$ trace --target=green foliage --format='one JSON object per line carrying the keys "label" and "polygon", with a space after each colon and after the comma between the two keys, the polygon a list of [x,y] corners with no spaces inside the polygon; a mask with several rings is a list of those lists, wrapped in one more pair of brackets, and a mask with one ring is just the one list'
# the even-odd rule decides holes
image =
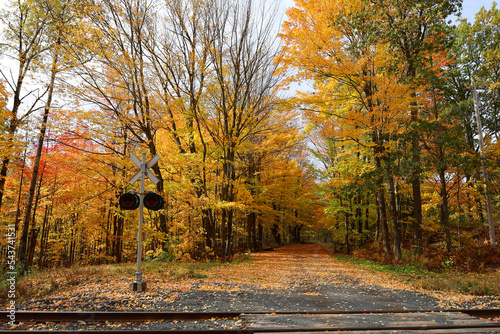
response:
{"label": "green foliage", "polygon": [[353,257],[341,256],[337,255],[334,257],[339,260],[355,264],[360,265],[366,268],[369,268],[376,271],[385,272],[396,274],[401,277],[406,276],[416,277],[419,276],[432,276],[436,273],[423,269],[419,268],[415,265],[409,266],[398,265],[388,264],[384,264],[378,263],[374,261],[363,259],[358,259]]}
{"label": "green foliage", "polygon": [[160,247],[159,249],[146,251],[144,259],[146,261],[147,261],[170,262],[175,260],[176,258],[175,254],[172,253],[168,251],[163,251]]}

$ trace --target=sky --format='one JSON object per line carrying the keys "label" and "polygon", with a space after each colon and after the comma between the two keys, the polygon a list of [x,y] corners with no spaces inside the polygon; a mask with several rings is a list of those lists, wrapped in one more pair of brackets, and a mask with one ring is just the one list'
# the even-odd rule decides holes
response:
{"label": "sky", "polygon": [[[475,14],[479,11],[483,5],[486,9],[490,9],[494,1],[492,0],[464,0],[463,5],[462,16],[466,18],[469,22],[473,22]],[[282,0],[282,7],[289,7],[293,6],[294,2],[293,0]],[[0,9],[4,8],[9,1],[10,0],[0,0]],[[262,0],[265,1],[277,1],[275,0]],[[498,5],[498,0],[497,3]]]}
{"label": "sky", "polygon": [[[486,10],[490,9],[494,1],[490,0],[465,0],[463,3],[462,13],[462,17],[467,18],[468,22],[473,22],[474,20],[475,14],[484,6]],[[498,6],[498,1],[497,3],[497,8]]]}
{"label": "sky", "polygon": [[[483,6],[487,9],[490,9],[494,1],[492,0],[464,0],[463,3],[462,13],[462,17],[467,18],[468,21],[472,23],[474,20],[475,15]],[[294,2],[293,0],[282,0],[285,7],[289,7],[293,6]],[[499,1],[496,1],[498,8]],[[3,1],[5,0],[0,0],[0,2]]]}

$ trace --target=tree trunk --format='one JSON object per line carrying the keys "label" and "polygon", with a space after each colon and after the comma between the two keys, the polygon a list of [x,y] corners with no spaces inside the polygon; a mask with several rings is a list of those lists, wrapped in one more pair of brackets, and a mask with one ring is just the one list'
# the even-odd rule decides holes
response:
{"label": "tree trunk", "polygon": [[357,225],[357,232],[360,234],[364,233],[363,232],[362,210],[361,206],[362,204],[361,191],[358,191],[356,199],[356,208],[355,213]]}
{"label": "tree trunk", "polygon": [[21,174],[19,184],[18,196],[17,203],[15,218],[15,230],[18,231],[18,225],[20,220],[21,212],[21,202],[22,190],[24,179],[24,171],[26,163],[27,148],[26,150],[25,148],[23,156],[23,161],[21,169]]}
{"label": "tree trunk", "polygon": [[[14,146],[14,137],[19,125],[19,121],[17,117],[17,113],[21,104],[21,91],[24,77],[20,74],[25,64],[21,61],[19,71],[19,75],[16,88],[13,99],[13,107],[11,113],[11,117],[9,129],[7,137],[8,137],[6,147],[9,148]],[[6,180],[8,169],[10,162],[10,157],[7,155],[2,158],[2,166],[0,170],[0,208],[1,210],[3,200],[3,196],[5,188]]]}
{"label": "tree trunk", "polygon": [[380,221],[380,230],[382,239],[383,249],[384,253],[389,254],[390,252],[390,245],[389,240],[387,220],[386,211],[386,203],[384,191],[383,175],[383,171],[381,163],[381,156],[383,148],[378,145],[374,148],[375,152],[375,162],[377,174],[376,179],[376,186],[378,210]]}
{"label": "tree trunk", "polygon": [[346,209],[344,212],[344,217],[345,235],[344,241],[346,248],[346,254],[350,254],[351,250],[350,243],[350,231],[349,222],[350,214],[349,214]]}
{"label": "tree trunk", "polygon": [[43,222],[42,227],[42,231],[40,243],[40,251],[39,255],[38,266],[40,269],[44,267],[44,260],[48,237],[48,233],[50,229],[49,222],[49,208],[47,205],[45,208],[45,213]]}
{"label": "tree trunk", "polygon": [[33,264],[33,262],[35,251],[39,229],[40,228],[35,228],[30,230],[29,237],[29,242],[28,253],[27,258],[28,256],[27,264],[27,268],[31,267]]}
{"label": "tree trunk", "polygon": [[[414,217],[413,224],[413,236],[415,251],[418,255],[422,253],[422,207],[421,190],[420,167],[421,160],[420,157],[420,150],[419,141],[417,135],[413,130],[412,139],[412,161],[413,167],[411,173],[412,192],[413,198],[413,213]],[[416,119],[416,116],[414,116],[414,112],[412,110],[412,118]]]}
{"label": "tree trunk", "polygon": [[368,194],[367,193],[366,199],[365,206],[366,204],[365,213],[365,224],[364,228],[365,230],[369,230],[369,221],[370,211],[369,206],[370,208],[370,202]]}
{"label": "tree trunk", "polygon": [[[23,224],[23,230],[21,236],[19,251],[19,261],[22,267],[26,267],[27,263],[26,259],[27,253],[27,248],[28,232],[32,207],[33,203],[33,199],[37,182],[38,174],[42,152],[43,144],[47,127],[49,113],[51,106],[54,88],[55,80],[57,72],[57,66],[59,55],[56,47],[55,55],[54,54],[47,100],[44,108],[44,112],[37,145],[37,150],[33,167],[33,171],[29,189]],[[60,44],[60,39],[58,44]]]}
{"label": "tree trunk", "polygon": [[257,250],[262,250],[263,246],[263,227],[261,223],[258,224],[257,233]]}
{"label": "tree trunk", "polygon": [[495,225],[493,214],[491,195],[489,187],[489,178],[488,171],[486,167],[486,159],[484,151],[483,134],[480,111],[479,110],[479,101],[478,97],[474,78],[472,77],[472,83],[474,103],[476,118],[478,129],[478,134],[480,147],[481,163],[483,175],[487,213],[489,232],[490,244],[491,248],[496,246]]}
{"label": "tree trunk", "polygon": [[115,215],[114,218],[114,224],[115,228],[113,242],[113,253],[117,263],[121,263],[122,261],[122,248],[123,242],[122,237],[123,239],[124,218]]}
{"label": "tree trunk", "polygon": [[248,250],[252,251],[252,252],[256,250],[256,244],[255,246],[256,239],[255,237],[256,233],[255,228],[256,230],[256,213],[254,212],[250,212],[247,216],[247,234],[248,246]]}
{"label": "tree trunk", "polygon": [[32,266],[33,262],[35,247],[37,242],[37,238],[39,230],[36,226],[36,213],[38,205],[40,199],[40,195],[43,177],[43,174],[41,174],[36,193],[35,206],[34,204],[33,215],[31,221],[30,233],[28,250],[27,267],[28,268]]}
{"label": "tree trunk", "polygon": [[445,232],[446,245],[448,254],[452,254],[452,244],[450,228],[449,223],[449,218],[448,197],[447,188],[445,174],[445,168],[441,168],[439,174],[440,174],[441,190],[441,197],[442,201],[441,206],[441,222],[444,228]]}
{"label": "tree trunk", "polygon": [[392,168],[388,157],[386,160],[386,167],[390,196],[390,212],[392,224],[393,238],[393,246],[394,258],[398,263],[401,259],[401,235],[399,226],[398,215],[396,204],[396,194],[393,173]]}

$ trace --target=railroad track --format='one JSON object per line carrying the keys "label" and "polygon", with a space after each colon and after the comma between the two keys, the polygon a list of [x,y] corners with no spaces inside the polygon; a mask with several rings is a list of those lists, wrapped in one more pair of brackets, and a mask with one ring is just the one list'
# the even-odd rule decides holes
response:
{"label": "railroad track", "polygon": [[[217,319],[240,321],[239,329],[216,329],[212,330],[192,328],[183,330],[155,329],[147,330],[141,329],[141,332],[152,334],[169,332],[197,334],[202,333],[250,334],[257,333],[301,333],[336,332],[377,333],[391,331],[395,333],[401,332],[456,333],[500,333],[500,323],[493,319],[500,317],[500,309],[486,309],[446,310],[410,310],[388,311],[327,311],[305,312],[209,312],[67,312],[29,311],[16,311],[15,316],[16,323],[29,323],[33,324],[62,323],[98,324],[106,322],[121,323],[170,322],[202,322]],[[77,330],[39,330],[39,332],[64,333],[82,332],[81,328]],[[7,324],[9,312],[1,311],[0,315],[1,323]],[[92,329],[83,331],[88,334],[107,332],[111,329]],[[130,329],[124,330],[112,328],[114,334],[138,332]],[[9,333],[33,333],[32,329],[8,330]]]}

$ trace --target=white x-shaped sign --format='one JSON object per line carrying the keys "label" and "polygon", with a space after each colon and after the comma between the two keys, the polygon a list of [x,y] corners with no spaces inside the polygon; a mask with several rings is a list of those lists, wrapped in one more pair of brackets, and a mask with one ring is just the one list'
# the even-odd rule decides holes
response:
{"label": "white x-shaped sign", "polygon": [[133,154],[131,154],[130,158],[139,169],[140,169],[138,173],[137,173],[130,179],[130,183],[133,184],[138,180],[140,179],[143,174],[144,174],[156,185],[159,181],[159,180],[149,169],[157,163],[160,158],[158,155],[155,155],[150,161],[146,163],[141,161],[138,157]]}

